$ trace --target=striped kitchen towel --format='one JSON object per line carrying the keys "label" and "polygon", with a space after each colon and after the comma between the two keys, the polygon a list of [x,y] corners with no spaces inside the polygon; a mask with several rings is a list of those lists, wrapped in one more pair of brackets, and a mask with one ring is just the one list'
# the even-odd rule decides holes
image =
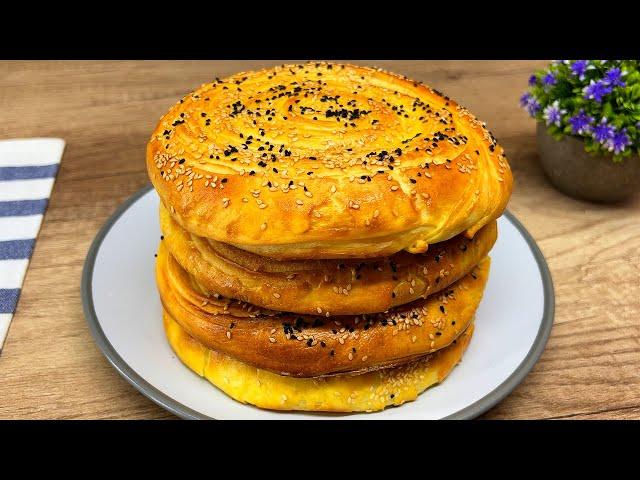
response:
{"label": "striped kitchen towel", "polygon": [[50,138],[35,138],[0,141],[0,352],[1,352],[20,293],[26,271],[48,202],[65,144],[62,139]]}

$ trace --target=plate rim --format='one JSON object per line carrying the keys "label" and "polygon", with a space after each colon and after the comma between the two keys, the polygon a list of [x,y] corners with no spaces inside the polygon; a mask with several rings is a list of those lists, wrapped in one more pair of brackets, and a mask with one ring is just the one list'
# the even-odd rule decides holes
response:
{"label": "plate rim", "polygon": [[[94,306],[92,286],[95,261],[103,241],[115,223],[134,203],[154,187],[149,183],[128,197],[107,220],[97,233],[88,251],[83,267],[80,290],[84,315],[94,340],[107,360],[124,379],[146,397],[166,410],[183,419],[214,419],[179,402],[152,385],[133,369],[120,355],[108,339],[101,326]],[[444,420],[456,420],[473,419],[484,413],[507,397],[525,378],[540,358],[546,346],[554,322],[555,308],[555,295],[552,277],[545,258],[536,242],[520,221],[506,209],[503,214],[514,226],[524,238],[533,254],[542,280],[544,301],[542,319],[537,335],[528,353],[511,375],[486,395],[461,410],[442,418]]]}

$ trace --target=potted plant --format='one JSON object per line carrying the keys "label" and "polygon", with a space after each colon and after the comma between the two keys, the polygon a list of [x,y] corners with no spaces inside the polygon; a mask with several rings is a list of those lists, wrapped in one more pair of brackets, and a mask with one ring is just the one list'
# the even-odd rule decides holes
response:
{"label": "potted plant", "polygon": [[640,190],[640,61],[634,60],[615,61],[595,60],[563,60],[552,62],[547,69],[535,72],[529,79],[529,90],[520,98],[521,106],[538,121],[537,136],[541,165],[552,183],[560,190],[572,196],[593,201],[610,202],[621,200]]}

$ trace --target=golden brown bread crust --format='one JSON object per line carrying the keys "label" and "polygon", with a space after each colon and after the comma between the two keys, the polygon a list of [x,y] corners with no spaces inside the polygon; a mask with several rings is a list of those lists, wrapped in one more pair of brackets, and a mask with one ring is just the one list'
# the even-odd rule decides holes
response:
{"label": "golden brown bread crust", "polygon": [[258,369],[231,357],[207,348],[192,337],[165,312],[163,316],[165,329],[169,343],[180,359],[197,374],[204,377],[235,400],[267,409],[279,410],[327,411],[338,412],[377,411],[389,406],[397,406],[414,399],[427,388],[442,381],[459,362],[470,341],[473,331],[473,323],[449,346],[432,354],[402,366],[356,375],[342,375],[326,378],[294,378],[281,376],[268,371]]}
{"label": "golden brown bread crust", "polygon": [[442,290],[468,273],[480,260],[486,256],[496,240],[497,228],[495,220],[485,226],[471,240],[462,235],[434,245],[424,254],[397,253],[390,257],[366,260],[315,260],[283,261],[271,260],[237,248],[190,234],[174,221],[165,208],[160,206],[160,222],[165,245],[179,264],[196,279],[204,289],[247,302],[262,308],[315,315],[352,315],[381,312]]}
{"label": "golden brown bread crust", "polygon": [[426,86],[384,71],[350,65],[312,63],[243,73],[204,85],[175,105],[160,121],[147,146],[147,166],[150,179],[173,217],[190,232],[276,259],[381,257],[406,249],[413,253],[426,251],[427,246],[466,232],[471,235],[502,213],[512,190],[512,175],[504,153],[484,125],[459,104]]}
{"label": "golden brown bread crust", "polygon": [[209,348],[231,356],[251,365],[280,374],[302,377],[325,376],[344,372],[365,371],[405,362],[449,345],[471,322],[481,298],[489,270],[489,258],[484,259],[471,273],[449,287],[446,291],[395,309],[385,314],[334,317],[306,316],[263,310],[243,302],[205,296],[195,280],[182,269],[161,242],[158,253],[156,274],[161,300],[166,311],[192,336]]}

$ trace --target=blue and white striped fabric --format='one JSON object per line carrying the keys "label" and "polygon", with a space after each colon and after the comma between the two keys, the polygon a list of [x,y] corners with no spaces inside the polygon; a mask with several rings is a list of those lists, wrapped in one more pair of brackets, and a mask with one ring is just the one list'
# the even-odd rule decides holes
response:
{"label": "blue and white striped fabric", "polygon": [[62,139],[48,138],[9,140],[0,141],[0,353],[7,334],[12,317],[16,307],[27,268],[48,202],[65,144]]}

